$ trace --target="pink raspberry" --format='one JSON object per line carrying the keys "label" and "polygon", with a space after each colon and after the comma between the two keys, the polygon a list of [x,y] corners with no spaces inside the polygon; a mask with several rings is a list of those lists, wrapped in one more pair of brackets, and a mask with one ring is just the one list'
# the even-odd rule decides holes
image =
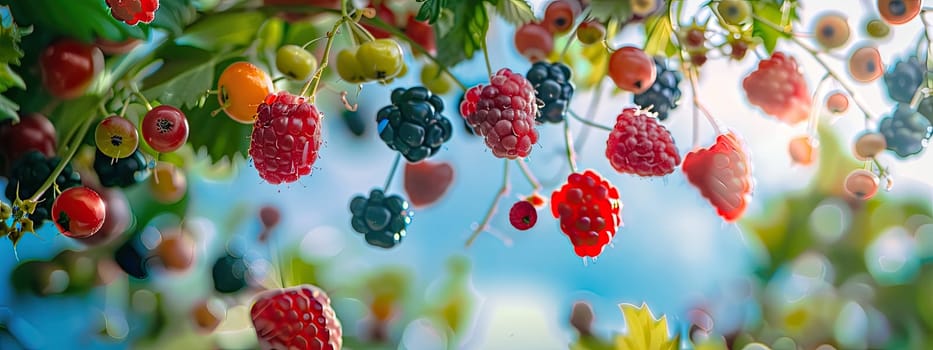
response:
{"label": "pink raspberry", "polygon": [[799,71],[797,63],[795,59],[780,52],[775,52],[770,59],[764,59],[759,62],[757,70],[748,75],[743,81],[743,86],[749,102],[759,107],[766,113],[790,125],[796,124],[807,119],[809,114],[812,102],[804,77]]}
{"label": "pink raspberry", "polygon": [[646,177],[651,176],[662,176],[672,173],[679,164],[681,160],[678,150],[670,133],[664,126],[659,123],[656,117],[645,111],[634,108],[625,108],[618,117],[615,125],[607,140],[606,156],[615,170],[621,173],[627,173]]}
{"label": "pink raspberry", "polygon": [[158,0],[106,0],[107,5],[109,6],[113,17],[130,25],[135,25],[140,22],[149,23],[154,20],[155,12],[159,9],[159,4]]}
{"label": "pink raspberry", "polygon": [[728,222],[734,222],[742,216],[751,198],[753,183],[749,159],[737,135],[730,132],[718,136],[715,143],[708,148],[697,149],[687,154],[683,162],[682,169],[690,183],[699,189],[701,193],[715,208],[719,216]]}
{"label": "pink raspberry", "polygon": [[534,87],[525,77],[508,69],[500,69],[490,80],[490,84],[485,86],[481,84],[468,90],[460,107],[461,113],[477,135],[484,136],[486,145],[491,149],[495,157],[512,159],[528,157],[538,138],[538,132],[534,128],[538,110]]}
{"label": "pink raspberry", "polygon": [[327,293],[315,286],[308,284],[295,287],[266,291],[257,296],[250,310],[250,315],[262,350],[281,349],[307,349],[338,350],[342,349],[342,327],[331,304]]}
{"label": "pink raspberry", "polygon": [[271,184],[290,183],[296,181],[302,176],[310,174],[322,142],[320,122],[323,116],[314,106],[306,102],[304,98],[283,91],[276,94],[270,94],[257,109],[258,116],[252,132],[249,153],[260,176]]}

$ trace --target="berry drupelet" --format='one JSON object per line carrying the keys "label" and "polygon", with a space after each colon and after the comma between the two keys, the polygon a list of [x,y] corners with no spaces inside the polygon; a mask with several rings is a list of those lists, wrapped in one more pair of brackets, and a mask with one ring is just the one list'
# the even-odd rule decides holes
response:
{"label": "berry drupelet", "polygon": [[663,57],[655,57],[654,60],[656,68],[656,79],[650,88],[643,93],[634,95],[633,102],[643,108],[647,108],[652,105],[651,111],[657,113],[657,118],[662,121],[668,118],[670,111],[677,108],[682,94],[679,85],[683,78],[682,74],[674,68],[668,67]]}
{"label": "berry drupelet", "polygon": [[543,104],[540,108],[540,114],[535,121],[543,123],[559,123],[563,121],[569,108],[569,105],[574,92],[574,86],[572,82],[572,71],[566,64],[558,62],[554,63],[541,62],[535,62],[525,76],[534,87],[536,96]]}
{"label": "berry drupelet", "polygon": [[376,117],[380,137],[386,144],[390,148],[397,151],[410,162],[418,162],[436,154],[444,143],[450,140],[452,133],[452,126],[449,120],[441,114],[445,108],[442,99],[423,87],[414,87],[409,89],[399,88],[395,89],[390,96],[392,104],[379,110]]}

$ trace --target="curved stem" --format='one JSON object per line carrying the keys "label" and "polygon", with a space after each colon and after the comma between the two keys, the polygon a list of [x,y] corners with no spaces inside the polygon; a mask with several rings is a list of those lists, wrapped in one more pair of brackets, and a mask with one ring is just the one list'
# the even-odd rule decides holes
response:
{"label": "curved stem", "polygon": [[90,117],[82,124],[80,129],[77,134],[71,142],[67,151],[68,152],[60,161],[45,181],[29,200],[37,203],[44,193],[52,186],[67,164],[72,160],[91,125],[92,125],[97,118]]}
{"label": "curved stem", "polygon": [[[817,129],[819,124],[818,119],[820,108],[811,108],[808,118],[807,129],[806,128],[808,135],[812,140],[818,136]],[[832,78],[830,74],[825,74],[819,82],[814,90],[811,100],[816,102],[818,98],[822,96],[822,91],[825,86]]]}
{"label": "curved stem", "polygon": [[[698,109],[705,117],[710,125],[717,134],[722,134],[721,128],[716,120],[702,102],[699,96],[698,91],[699,91],[697,79],[698,73],[696,69],[691,69],[691,74],[688,74],[692,91],[693,103],[696,109]],[[694,137],[697,138],[698,128],[694,127]]]}
{"label": "curved stem", "polygon": [[533,188],[533,191],[536,192],[542,189],[542,186],[526,163],[525,159],[521,158],[516,159],[516,160],[525,178],[526,178]]}
{"label": "curved stem", "polygon": [[[583,119],[591,122],[595,119],[603,94],[604,85],[601,80],[596,86],[593,92],[593,96],[587,111]],[[591,128],[582,128],[575,139],[574,148],[575,151],[579,152],[584,144],[589,135]]]}
{"label": "curved stem", "polygon": [[611,132],[614,128],[610,127],[596,123],[587,119],[581,117],[571,110],[568,110],[568,114],[574,119],[585,125],[595,128]]}
{"label": "curved stem", "polygon": [[486,38],[484,37],[482,44],[482,50],[484,57],[486,68],[489,76],[491,77],[494,75],[490,59],[489,57]]}
{"label": "curved stem", "polygon": [[395,174],[396,173],[401,160],[401,155],[399,152],[396,156],[392,166],[388,175],[387,176],[385,183],[383,187],[383,191],[387,193],[388,189],[391,184]]}
{"label": "curved stem", "polygon": [[480,234],[481,233],[488,229],[491,220],[501,199],[509,192],[509,161],[507,158],[504,162],[502,184],[493,201],[489,209],[485,215],[482,221],[469,237],[465,244],[468,249]]}
{"label": "curved stem", "polygon": [[572,145],[569,125],[569,121],[565,118],[564,125],[564,137],[566,153],[568,164],[572,173],[576,173],[577,169],[575,159],[575,153],[571,145]]}
{"label": "curved stem", "polygon": [[[312,78],[303,88],[299,96],[308,96],[312,104],[313,102],[324,71],[329,63],[329,58],[330,54],[336,34],[339,30],[340,26],[350,18],[346,16],[342,16],[326,34],[327,39],[324,51],[322,55],[320,67],[317,70]],[[346,5],[346,1],[344,1],[344,8]],[[310,86],[310,92],[308,90]]]}

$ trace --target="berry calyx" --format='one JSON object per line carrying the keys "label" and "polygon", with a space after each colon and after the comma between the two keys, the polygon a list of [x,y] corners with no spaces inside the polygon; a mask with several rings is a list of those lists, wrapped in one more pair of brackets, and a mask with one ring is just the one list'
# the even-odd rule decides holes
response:
{"label": "berry calyx", "polygon": [[655,81],[657,72],[654,61],[643,51],[638,47],[627,46],[614,51],[610,57],[608,73],[611,78],[617,87],[623,90],[638,94],[643,93],[649,89]]}
{"label": "berry calyx", "polygon": [[738,26],[746,22],[751,17],[752,9],[748,1],[744,0],[722,0],[717,6],[717,10],[726,24]]}
{"label": "berry calyx", "polygon": [[409,89],[399,88],[395,89],[390,96],[392,104],[379,110],[376,116],[376,120],[380,137],[388,147],[399,152],[410,162],[418,162],[436,154],[444,143],[450,140],[452,133],[452,126],[449,120],[441,114],[444,109],[443,99],[423,87],[414,87]]}
{"label": "berry calyx", "polygon": [[538,23],[530,22],[519,27],[516,31],[514,37],[514,44],[518,52],[532,63],[546,59],[554,49],[554,41],[553,34],[543,25]]}
{"label": "berry calyx", "polygon": [[537,218],[537,212],[534,206],[529,201],[521,200],[513,204],[509,213],[509,219],[512,226],[518,230],[523,231],[530,229],[536,224]]}
{"label": "berry calyx", "polygon": [[539,106],[540,115],[535,121],[542,122],[558,123],[563,121],[568,110],[570,102],[574,92],[572,72],[569,66],[561,62],[551,63],[541,61],[534,63],[526,75],[527,80],[534,86],[537,99],[543,102],[543,106]]}
{"label": "berry calyx", "polygon": [[831,94],[827,97],[826,104],[826,109],[830,112],[834,114],[840,114],[844,113],[848,110],[849,104],[848,97],[844,93],[840,92],[836,92]]}
{"label": "berry calyx", "polygon": [[141,127],[144,140],[151,148],[157,152],[164,153],[172,152],[176,150],[186,143],[189,131],[187,118],[183,112],[176,107],[165,105],[160,105],[147,112],[143,118]]}
{"label": "berry calyx", "polygon": [[[268,95],[274,92],[274,85],[268,74],[258,67],[248,62],[240,61],[227,66],[221,74],[217,83],[218,95],[218,102],[227,116],[240,123],[249,124],[255,123],[257,108],[265,99]],[[289,64],[282,68],[296,70],[291,73],[301,73],[295,65],[301,64],[302,58],[295,54],[292,49],[288,49],[291,57]],[[277,55],[277,64],[279,59]],[[306,63],[307,57],[304,57]]]}
{"label": "berry calyx", "polygon": [[106,0],[106,4],[110,9],[111,15],[116,19],[124,22],[129,25],[136,25],[141,22],[144,23],[149,23],[153,21],[155,17],[155,13],[159,8],[159,0]]}
{"label": "berry calyx", "polygon": [[649,89],[642,93],[634,95],[633,102],[644,109],[649,109],[656,114],[658,119],[662,121],[666,120],[672,110],[677,108],[682,94],[679,85],[683,77],[681,73],[674,68],[669,68],[663,57],[655,57],[654,62],[656,69],[656,79]]}
{"label": "berry calyx", "polygon": [[789,125],[794,125],[807,119],[809,115],[812,101],[806,85],[806,80],[800,72],[796,59],[781,52],[775,52],[770,58],[761,60],[758,64],[757,70],[749,74],[743,81],[743,88],[750,103],[759,107],[766,113]]}
{"label": "berry calyx", "polygon": [[591,20],[582,22],[577,28],[576,35],[579,42],[585,45],[593,45],[605,39],[606,35],[606,29],[604,25],[597,21]]}
{"label": "berry calyx", "polygon": [[97,147],[100,152],[113,159],[118,159],[130,156],[136,151],[138,144],[138,132],[136,127],[132,122],[125,118],[118,116],[110,116],[99,123],[95,131],[95,140]]}
{"label": "berry calyx", "polygon": [[250,317],[262,350],[279,349],[323,349],[340,350],[342,346],[342,326],[331,304],[330,299],[324,291],[313,285],[306,284],[295,287],[268,290],[257,295],[250,309]]}
{"label": "berry calyx", "polygon": [[87,187],[81,186],[67,189],[56,198],[51,208],[52,218],[60,232],[67,237],[76,238],[84,238],[93,235],[99,231],[104,223],[106,212],[105,203],[98,193]]}
{"label": "berry calyx", "polygon": [[485,143],[495,157],[511,159],[527,157],[538,139],[538,132],[534,129],[535,121],[538,115],[538,108],[533,85],[520,74],[504,68],[491,77],[489,85],[480,84],[468,89],[460,106],[460,111],[475,133],[485,138]]}
{"label": "berry calyx", "polygon": [[407,196],[414,207],[419,208],[428,206],[440,200],[450,187],[453,182],[455,174],[453,166],[449,163],[445,162],[432,162],[427,160],[416,163],[406,163],[404,170],[404,189]]}
{"label": "berry calyx", "polygon": [[[282,73],[292,80],[307,80],[317,68],[318,63],[315,57],[308,51],[300,46],[294,45],[285,45],[276,50],[276,68]],[[272,93],[271,89],[264,94]]]}
{"label": "berry calyx", "polygon": [[64,100],[73,99],[82,95],[94,79],[104,69],[104,56],[100,49],[95,46],[69,39],[63,39],[52,44],[43,51],[40,58],[41,79],[44,87],[51,95]]}
{"label": "berry calyx", "polygon": [[880,180],[874,173],[863,169],[858,169],[851,172],[846,178],[844,182],[844,190],[853,197],[860,200],[866,200],[872,198],[877,193]]}
{"label": "berry calyx", "polygon": [[413,214],[408,202],[398,195],[386,196],[382,190],[376,188],[370,192],[369,197],[357,196],[352,199],[349,207],[352,214],[351,225],[356,232],[363,234],[367,243],[373,246],[386,249],[391,248],[401,243],[407,232],[407,226],[411,223]]}
{"label": "berry calyx", "polygon": [[258,117],[251,135],[249,153],[260,177],[271,184],[291,183],[297,181],[300,177],[311,174],[312,166],[317,159],[322,140],[321,131],[321,120],[323,116],[314,106],[306,101],[304,97],[296,96],[282,90],[277,94],[268,96],[257,109]]}
{"label": "berry calyx", "polygon": [[655,176],[662,176],[672,173],[680,163],[681,159],[673,138],[668,130],[658,122],[657,118],[645,111],[634,108],[626,108],[617,117],[615,125],[607,140],[606,156],[615,170],[619,172],[646,177]]}
{"label": "berry calyx", "polygon": [[601,254],[605,246],[610,243],[618,228],[622,224],[621,213],[622,204],[617,188],[593,170],[586,170],[581,173],[573,173],[569,175],[566,183],[551,195],[551,211],[553,216],[559,220],[561,230],[570,240],[577,255],[581,257],[596,257]]}
{"label": "berry calyx", "polygon": [[700,148],[689,153],[684,157],[682,168],[689,182],[699,189],[702,196],[706,198],[715,208],[719,216],[729,223],[737,220],[743,215],[749,201],[752,188],[752,179],[749,159],[736,134],[730,132],[718,136],[715,143],[710,148]]}

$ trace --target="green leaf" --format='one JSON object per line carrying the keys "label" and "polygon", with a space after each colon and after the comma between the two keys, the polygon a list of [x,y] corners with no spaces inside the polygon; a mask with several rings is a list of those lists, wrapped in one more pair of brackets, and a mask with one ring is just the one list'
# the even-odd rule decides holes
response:
{"label": "green leaf", "polygon": [[534,21],[535,17],[534,13],[527,1],[523,0],[499,0],[497,7],[497,13],[504,19],[510,23],[516,25],[522,25]]}
{"label": "green leaf", "polygon": [[[762,0],[753,2],[753,10],[756,17],[752,25],[752,32],[753,36],[761,39],[766,50],[770,55],[775,49],[779,39],[789,37],[789,34],[775,29],[770,24],[781,26],[789,26],[794,22],[800,21],[794,6],[788,6],[787,23],[782,23],[785,16],[781,9],[784,2],[790,0]],[[761,22],[766,20],[768,23]]]}
{"label": "green leaf", "polygon": [[626,21],[632,16],[630,1],[610,0],[592,0],[590,3],[591,15],[597,19],[604,22],[614,19],[620,22]]}
{"label": "green leaf", "polygon": [[[220,105],[217,97],[212,95],[204,99],[203,105],[180,108],[188,118],[190,131],[188,141],[196,151],[206,150],[212,163],[217,164],[226,158],[233,161],[240,158],[244,159],[248,157],[249,141],[253,126],[235,122],[220,110]],[[222,72],[230,63],[246,60],[242,57],[234,57],[214,64],[214,78],[210,81],[214,85]],[[221,111],[215,115],[212,115],[212,111]]]}
{"label": "green leaf", "polygon": [[197,17],[197,11],[193,0],[161,0],[159,6],[155,19],[149,25],[154,28],[164,29],[174,36],[178,36],[182,35],[185,27],[194,21]]}
{"label": "green leaf", "polygon": [[14,102],[2,95],[0,95],[0,123],[1,123],[7,120],[11,120],[15,123],[18,122],[19,118],[18,114],[19,106]]}
{"label": "green leaf", "polygon": [[644,51],[651,56],[659,56],[672,57],[678,54],[678,48],[671,39],[674,33],[670,17],[665,13],[647,18],[645,22],[646,39],[644,46]]}
{"label": "green leaf", "polygon": [[[147,25],[142,25],[131,26],[117,20],[112,17],[105,1],[91,0],[70,1],[50,0],[33,0],[25,1],[15,0],[16,6],[12,9],[21,23],[28,24],[34,24],[57,34],[70,37],[85,42],[91,42],[98,38],[114,41],[121,41],[131,38],[145,38]],[[35,21],[35,23],[25,23],[26,18]]]}
{"label": "green leaf", "polygon": [[482,49],[488,29],[489,19],[485,6],[486,0],[463,0],[455,3],[455,8],[451,9],[455,16],[452,28],[441,36],[438,47],[438,60],[443,66],[452,67],[465,60],[472,58],[475,52]]}
{"label": "green leaf", "polygon": [[12,87],[18,87],[22,89],[26,89],[26,86],[23,80],[18,74],[11,70],[10,66],[5,63],[0,63],[0,93],[5,91]]}
{"label": "green leaf", "polygon": [[32,27],[22,28],[18,27],[8,6],[0,6],[0,64],[12,63],[16,65],[20,65],[20,59],[25,55],[20,45],[22,37],[27,35],[32,32]]}
{"label": "green leaf", "polygon": [[442,10],[448,7],[448,0],[418,0],[419,2],[423,2],[417,14],[416,19],[420,21],[429,21],[429,23],[434,24],[439,18],[441,16]]}
{"label": "green leaf", "polygon": [[247,46],[253,41],[266,17],[260,12],[230,12],[207,16],[188,28],[185,35],[178,38],[176,42],[181,45],[188,45],[211,51],[219,50],[223,48]]}

